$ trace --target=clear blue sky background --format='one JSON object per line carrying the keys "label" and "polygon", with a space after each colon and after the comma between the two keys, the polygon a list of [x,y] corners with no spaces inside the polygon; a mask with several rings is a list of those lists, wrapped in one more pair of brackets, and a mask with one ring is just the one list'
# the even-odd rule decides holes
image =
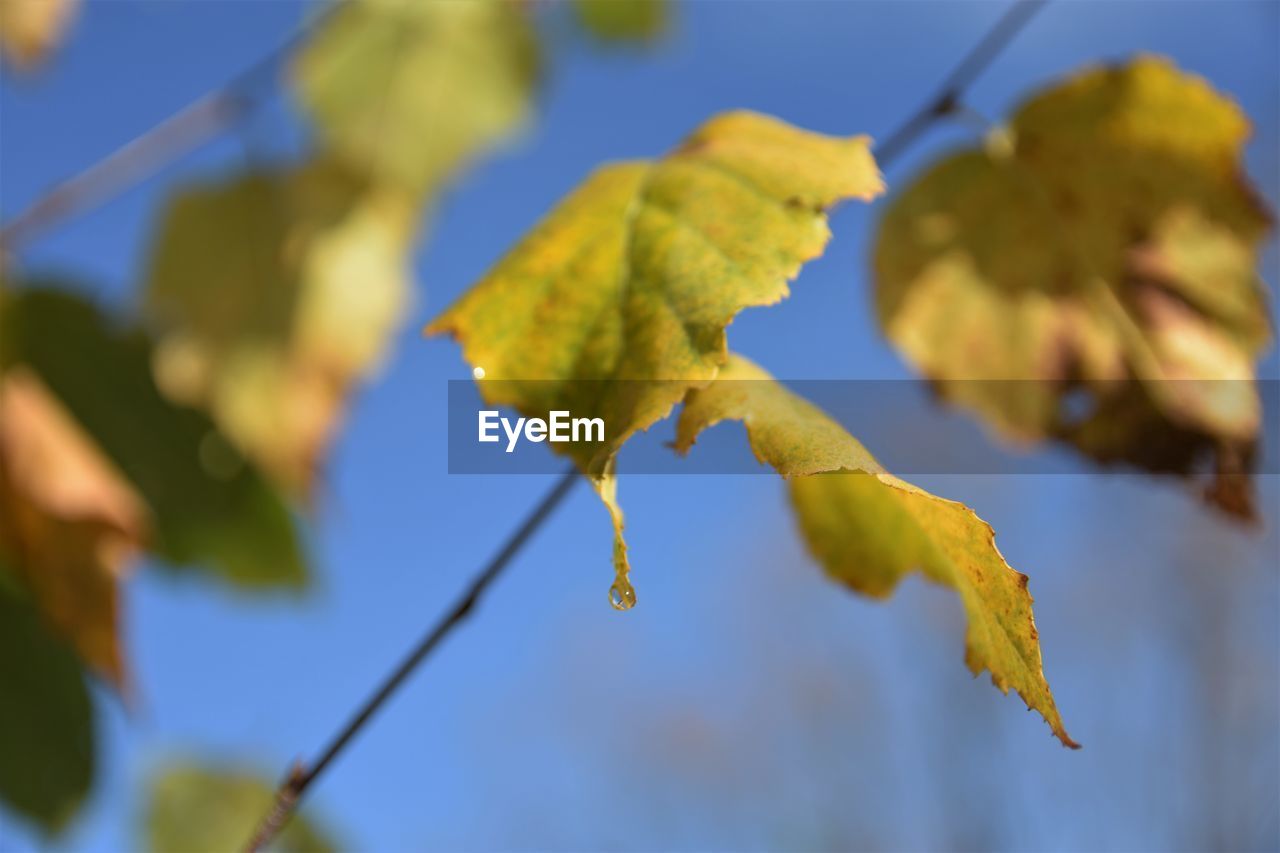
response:
{"label": "clear blue sky background", "polygon": [[[1039,719],[964,670],[959,603],[913,579],[887,604],[857,599],[822,580],[795,538],[781,486],[771,477],[633,477],[622,484],[641,604],[627,615],[608,609],[609,533],[605,512],[583,487],[540,533],[481,609],[317,786],[312,803],[345,841],[366,849],[685,848],[997,846],[1040,849],[1277,846],[1280,781],[1276,477],[1261,483],[1266,532],[1246,535],[1206,514],[1175,484],[1083,472],[1077,476],[917,478],[933,491],[968,502],[995,526],[1004,555],[1031,578],[1048,675],[1080,753],[1061,749]],[[531,132],[475,170],[441,206],[419,252],[417,301],[386,372],[359,397],[333,459],[311,537],[318,583],[304,600],[245,600],[212,584],[143,571],[127,586],[127,641],[141,690],[134,710],[103,694],[101,777],[82,819],[57,846],[113,851],[133,846],[148,772],[176,755],[245,762],[272,775],[315,751],[547,487],[547,478],[447,476],[443,409],[447,379],[468,375],[452,343],[419,339],[420,323],[460,293],[595,163],[661,152],[712,112],[748,106],[824,132],[885,134],[911,111],[1005,7],[999,3],[756,2],[680,2],[674,33],[653,51],[602,52],[553,25],[550,71]],[[55,181],[79,170],[273,49],[309,10],[299,2],[89,2],[65,50],[39,78],[0,84],[0,208],[9,216]],[[970,104],[998,118],[1027,91],[1090,61],[1160,51],[1237,98],[1258,124],[1248,167],[1274,207],[1280,182],[1280,3],[1060,2],[1047,9],[972,89]],[[840,209],[828,255],[807,267],[786,304],[744,314],[731,329],[732,345],[785,378],[895,378],[909,375],[877,333],[868,308],[867,249],[881,204]],[[304,138],[284,96],[249,125],[35,244],[22,258],[29,270],[64,270],[106,302],[127,303],[146,256],[149,227],[172,184],[298,153]],[[891,189],[971,129],[938,129],[887,173]],[[0,849],[24,850],[40,841],[10,816],[0,814]],[[1277,269],[1273,246],[1263,270],[1274,287]]]}

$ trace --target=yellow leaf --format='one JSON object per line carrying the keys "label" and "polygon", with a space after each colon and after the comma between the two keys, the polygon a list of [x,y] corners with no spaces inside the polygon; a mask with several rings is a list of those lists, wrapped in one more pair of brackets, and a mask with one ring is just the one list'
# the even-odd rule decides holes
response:
{"label": "yellow leaf", "polygon": [[79,0],[0,0],[0,52],[19,70],[29,70],[42,61],[62,39],[77,11]]}
{"label": "yellow leaf", "polygon": [[950,401],[974,408],[1006,436],[1033,441],[1049,437],[1069,442],[1096,461],[1134,464],[1153,471],[1192,472],[1209,455],[1232,488],[1215,490],[1214,497],[1225,509],[1246,515],[1252,512],[1242,466],[1252,457],[1261,421],[1254,363],[1270,338],[1265,287],[1256,274],[1257,251],[1270,226],[1269,217],[1247,182],[1240,157],[1250,126],[1238,107],[1198,78],[1182,73],[1166,60],[1144,56],[1124,66],[1091,69],[1033,98],[1012,116],[1004,153],[974,149],[945,158],[894,201],[884,218],[875,252],[877,309],[886,334]]}
{"label": "yellow leaf", "polygon": [[666,417],[689,389],[711,380],[727,356],[725,328],[741,309],[780,301],[803,264],[822,253],[829,236],[825,210],[845,198],[871,199],[883,189],[866,137],[834,138],[808,132],[763,115],[735,111],[712,118],[672,152],[657,161],[610,164],[597,170],[462,298],[428,326],[427,332],[455,334],[470,365],[484,370],[481,393],[492,404],[510,405],[532,418],[557,409],[604,420],[607,439],[600,445],[573,446],[568,452],[596,482],[614,520],[617,586],[628,590],[626,553],[612,480],[612,457],[631,435]]}
{"label": "yellow leaf", "polygon": [[190,187],[171,200],[154,247],[146,293],[146,310],[157,332],[156,377],[162,389],[174,400],[207,409],[229,437],[289,491],[307,493],[336,431],[351,387],[376,369],[409,299],[409,253],[415,221],[412,203],[396,191],[368,186],[330,163],[319,162],[285,173],[251,173],[230,184]]}
{"label": "yellow leaf", "polygon": [[120,686],[126,678],[118,634],[119,608],[117,586],[147,535],[148,523],[143,503],[35,376],[25,368],[13,368],[0,376],[0,551],[30,589],[45,618],[74,647],[84,662]]}
{"label": "yellow leaf", "polygon": [[809,547],[831,577],[857,591],[877,598],[889,595],[906,574],[919,569],[929,580],[957,591],[967,615],[966,662],[975,675],[987,669],[1000,691],[1016,690],[1028,706],[1041,714],[1064,746],[1077,747],[1066,732],[1043,673],[1039,643],[1026,576],[1012,569],[997,550],[991,528],[964,505],[939,498],[888,474],[859,442],[813,405],[785,389],[759,367],[739,356],[733,356],[710,386],[691,392],[678,422],[676,449],[686,453],[703,430],[726,419],[743,421],[755,456],[787,478],[799,523]]}
{"label": "yellow leaf", "polygon": [[347,0],[333,12],[301,52],[294,67],[294,84],[301,105],[314,118],[324,142],[359,173],[421,193],[434,191],[464,167],[475,154],[511,135],[529,119],[538,63],[537,46],[531,24],[517,4],[506,0]]}

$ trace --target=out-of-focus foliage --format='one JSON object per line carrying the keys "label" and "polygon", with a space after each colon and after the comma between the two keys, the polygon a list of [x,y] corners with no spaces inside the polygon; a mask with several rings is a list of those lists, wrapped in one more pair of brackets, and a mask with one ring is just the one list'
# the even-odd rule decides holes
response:
{"label": "out-of-focus foliage", "polygon": [[[151,782],[144,829],[147,849],[156,853],[220,853],[242,849],[273,802],[274,786],[257,774],[243,770],[192,763],[177,763],[164,768]],[[269,849],[281,853],[327,853],[339,849],[326,829],[318,825],[303,812],[293,816]]]}
{"label": "out-of-focus foliage", "polygon": [[39,64],[61,42],[76,13],[80,0],[0,0],[0,55],[18,69],[26,72]]}
{"label": "out-of-focus foliage", "polygon": [[1271,221],[1246,179],[1240,155],[1250,127],[1241,110],[1199,78],[1182,73],[1166,60],[1145,57],[1123,66],[1091,69],[1031,99],[1013,115],[1004,145],[963,152],[944,159],[897,198],[885,216],[875,252],[876,304],[885,332],[916,367],[939,383],[942,396],[978,411],[1002,433],[1021,439],[1058,438],[1101,462],[1127,462],[1152,471],[1192,472],[1204,457],[1213,456],[1218,477],[1208,494],[1219,507],[1247,518],[1253,512],[1247,476],[1261,422],[1254,363],[1269,340],[1265,287],[1256,275],[1256,254]]}
{"label": "out-of-focus foliage", "polygon": [[82,428],[29,368],[7,368],[0,377],[0,559],[23,580],[49,626],[67,640],[86,664],[118,685],[125,681],[125,665],[118,634],[119,608],[117,587],[147,534],[148,524],[141,500]]}
{"label": "out-of-focus foliage", "polygon": [[527,415],[545,417],[550,410],[567,410],[580,417],[602,417],[609,428],[604,445],[567,446],[606,502],[615,528],[615,603],[629,606],[633,600],[612,471],[612,457],[631,435],[666,417],[690,388],[712,379],[727,357],[725,329],[740,309],[779,302],[803,264],[822,253],[829,237],[825,210],[842,199],[875,197],[883,188],[866,137],[833,138],[801,130],[767,116],[735,111],[712,118],[663,159],[612,164],[598,169],[458,302],[430,324],[429,333],[450,332],[460,340],[466,360],[485,371],[479,389],[489,403],[510,405]]}
{"label": "out-of-focus foliage", "polygon": [[158,339],[153,368],[161,388],[172,399],[205,408],[236,445],[294,495],[309,495],[325,452],[333,440],[353,385],[376,368],[409,302],[408,256],[416,219],[412,203],[399,192],[373,187],[331,162],[316,162],[292,171],[246,174],[231,183],[189,187],[171,200],[158,232],[147,280],[145,310]]}
{"label": "out-of-focus foliage", "polygon": [[243,587],[299,587],[306,581],[306,567],[295,525],[287,508],[252,465],[239,456],[203,413],[165,400],[151,376],[152,347],[144,333],[117,327],[108,317],[83,299],[39,282],[12,293],[0,318],[0,365],[20,365],[37,375],[145,503],[150,521],[149,549],[170,567],[200,567]]}
{"label": "out-of-focus foliage", "polygon": [[14,570],[0,563],[0,707],[0,801],[52,833],[69,821],[90,788],[94,771],[94,739],[92,707],[80,665],[72,649],[49,632],[35,603],[16,582]]}
{"label": "out-of-focus foliage", "polygon": [[571,0],[577,20],[588,33],[605,43],[630,42],[651,42],[660,37],[668,29],[671,10],[669,0]]}
{"label": "out-of-focus foliage", "polygon": [[525,10],[513,0],[348,0],[332,10],[297,58],[293,76],[298,99],[318,126],[322,140],[358,173],[423,194],[435,192],[480,152],[507,138],[528,120],[538,67],[537,41]]}
{"label": "out-of-focus foliage", "polygon": [[876,597],[887,597],[906,574],[919,569],[930,581],[953,588],[961,598],[969,623],[966,642],[966,662],[975,674],[989,669],[993,683],[1004,692],[1014,688],[1029,706],[1041,714],[1064,745],[1077,746],[1066,733],[1043,672],[1027,577],[1011,568],[996,549],[992,529],[963,504],[940,499],[887,473],[860,443],[811,403],[791,393],[755,364],[733,355],[710,385],[690,393],[677,424],[676,450],[686,453],[703,430],[727,419],[743,421],[755,456],[788,479],[797,516],[809,547],[831,577],[859,592]]}

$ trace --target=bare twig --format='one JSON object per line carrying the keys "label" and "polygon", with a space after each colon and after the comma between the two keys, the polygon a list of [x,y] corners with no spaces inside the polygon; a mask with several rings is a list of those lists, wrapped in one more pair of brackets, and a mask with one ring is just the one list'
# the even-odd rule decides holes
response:
{"label": "bare twig", "polygon": [[552,487],[484,569],[475,578],[466,592],[430,629],[336,735],[313,765],[295,764],[288,777],[278,789],[271,809],[246,847],[247,852],[260,850],[281,830],[307,788],[328,767],[397,689],[442,640],[470,614],[486,590],[560,503],[580,477],[574,466],[560,476]]}
{"label": "bare twig", "polygon": [[[308,768],[300,764],[296,765],[277,791],[272,808],[245,849],[255,853],[271,841],[288,820],[306,790],[444,637],[470,612],[480,596],[553,510],[578,476],[572,468],[562,476],[488,566],[483,569],[466,594],[427,634],[419,644],[389,676],[333,740],[315,763]],[[875,150],[877,161],[883,166],[892,160],[934,122],[948,114],[959,104],[964,91],[1048,0],[1022,0],[1012,7],[945,80],[937,96],[890,134],[886,143]]]}
{"label": "bare twig", "polygon": [[256,104],[254,91],[294,50],[308,33],[329,15],[327,10],[299,28],[271,52],[237,75],[220,89],[202,96],[74,176],[56,185],[0,228],[0,252],[18,247],[65,220],[107,202],[120,192],[135,185],[173,161],[224,133],[251,113]]}

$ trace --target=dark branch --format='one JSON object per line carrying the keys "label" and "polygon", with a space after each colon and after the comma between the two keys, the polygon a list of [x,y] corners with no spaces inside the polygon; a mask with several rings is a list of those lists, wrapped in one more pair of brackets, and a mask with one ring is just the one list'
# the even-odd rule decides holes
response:
{"label": "dark branch", "polygon": [[1049,0],[1021,0],[1005,12],[998,22],[968,53],[941,84],[936,95],[888,136],[886,140],[875,148],[876,161],[883,167],[896,158],[936,121],[953,113],[960,107],[965,90],[978,77]]}
{"label": "dark branch", "polygon": [[416,646],[386,678],[329,744],[312,766],[297,764],[277,791],[273,806],[246,847],[246,851],[258,851],[271,841],[283,827],[307,788],[329,766],[391,696],[448,634],[470,615],[486,590],[559,504],[579,478],[576,468],[569,468],[557,481],[484,569],[476,577],[469,588],[423,637]]}

